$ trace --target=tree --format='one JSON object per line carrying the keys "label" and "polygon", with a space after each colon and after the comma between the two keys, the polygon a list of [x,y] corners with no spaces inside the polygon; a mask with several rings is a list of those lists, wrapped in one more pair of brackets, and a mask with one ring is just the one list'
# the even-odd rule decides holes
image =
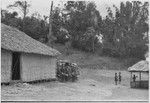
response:
{"label": "tree", "polygon": [[[71,37],[72,45],[72,46],[83,50],[90,51],[94,51],[95,45],[97,43],[95,39],[96,35],[99,34],[99,27],[101,23],[101,17],[98,10],[96,10],[96,6],[94,2],[78,1],[69,1],[65,4],[65,8],[64,9],[66,14],[67,11],[67,14],[63,15],[65,19],[64,24],[63,26],[67,29]],[[92,34],[92,36],[90,32],[90,35],[89,36],[89,31],[90,31],[93,33]],[[93,32],[93,29],[95,30],[97,32]],[[88,28],[93,28],[92,30]],[[90,45],[88,44],[89,42],[90,44]]]}
{"label": "tree", "polygon": [[22,25],[23,23],[22,27],[22,31],[24,31],[25,27],[24,29],[25,26],[25,22],[24,24],[25,21],[24,20],[26,16],[29,11],[29,9],[28,9],[31,5],[26,2],[28,1],[15,1],[14,4],[8,6],[8,8],[16,7],[22,12],[23,16]]}
{"label": "tree", "polygon": [[15,3],[11,5],[8,6],[8,8],[16,7],[21,11],[23,15],[23,19],[24,19],[29,11],[29,9],[28,9],[31,5],[26,2],[28,1],[15,1]]}
{"label": "tree", "polygon": [[[48,32],[49,27],[48,23],[47,23],[42,19],[40,14],[36,12],[37,13],[33,13],[31,17],[25,17],[24,22],[24,32],[31,37],[37,40],[40,40],[42,42],[46,42],[46,39]],[[44,41],[39,39],[45,39]]]}
{"label": "tree", "polygon": [[[98,18],[100,17],[99,13],[96,9],[96,6],[94,2],[90,2],[87,6],[87,13],[90,13],[88,14],[90,21],[91,28],[92,26],[94,30],[94,32],[92,32],[93,36],[92,37],[92,50],[94,53],[95,49],[94,51],[95,45],[94,46],[95,43],[95,38],[96,34],[99,34],[98,30],[99,32],[98,27]],[[90,29],[90,31],[93,31],[93,30]]]}
{"label": "tree", "polygon": [[[146,48],[145,44],[148,43],[145,41],[148,41],[148,36],[145,37],[145,40],[144,37],[145,32],[147,35],[148,31],[148,4],[146,1],[144,4],[138,1],[133,1],[135,2],[126,2],[126,4],[125,6],[120,8],[120,10],[121,20],[119,21],[122,26],[121,25],[122,36],[123,34],[122,38],[121,36],[125,50],[126,53],[130,53],[128,54],[134,56],[139,57],[144,57],[144,53],[146,52]],[[124,15],[126,16],[123,16]]]}
{"label": "tree", "polygon": [[49,18],[49,33],[47,37],[50,44],[51,42],[52,44],[53,39],[52,41],[53,38],[52,37],[53,32],[52,34],[52,16],[53,12],[52,14],[53,10],[53,1],[51,1],[51,5]]}
{"label": "tree", "polygon": [[121,8],[116,8],[118,7],[114,6],[116,10],[115,16],[114,17],[110,9],[108,10],[108,14],[106,18],[106,19],[103,20],[103,30],[102,28],[104,38],[106,42],[107,43],[111,44],[111,47],[113,47],[117,53],[119,55],[129,57],[127,56],[134,57],[143,58],[144,56],[144,54],[148,49],[146,45],[144,45],[148,43],[148,35],[147,35],[149,30],[148,21],[148,2],[142,3],[138,1],[135,1],[131,2],[127,1],[126,3],[121,2],[120,7]]}
{"label": "tree", "polygon": [[[12,26],[19,29],[19,30],[24,32],[31,37],[42,42],[46,42],[45,41],[41,39],[45,39],[48,33],[48,30],[49,26],[47,22],[41,18],[40,14],[39,13],[35,13],[31,15],[33,16],[29,17],[28,16],[23,19],[17,17],[17,12],[14,12],[12,13],[5,10],[1,10],[2,18],[1,17],[1,22],[7,25]],[[24,21],[24,25],[23,27],[23,23]]]}
{"label": "tree", "polygon": [[16,17],[18,16],[18,13],[16,11],[12,12],[13,13],[6,11],[8,10],[1,10],[1,16],[2,14],[1,22],[7,25],[13,26],[14,27],[21,28],[22,24],[21,19]]}

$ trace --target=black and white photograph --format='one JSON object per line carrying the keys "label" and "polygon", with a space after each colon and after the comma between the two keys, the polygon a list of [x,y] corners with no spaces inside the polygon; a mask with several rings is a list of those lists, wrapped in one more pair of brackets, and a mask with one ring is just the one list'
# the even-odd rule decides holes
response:
{"label": "black and white photograph", "polygon": [[114,103],[148,103],[149,101],[149,0],[81,0],[74,0],[70,1],[66,0],[1,0],[1,58],[1,102],[40,102],[38,103],[47,102],[53,102],[87,102]]}

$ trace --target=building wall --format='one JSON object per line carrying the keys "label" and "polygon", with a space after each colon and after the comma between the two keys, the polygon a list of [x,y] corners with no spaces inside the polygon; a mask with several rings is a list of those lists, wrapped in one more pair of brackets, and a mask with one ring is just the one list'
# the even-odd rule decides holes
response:
{"label": "building wall", "polygon": [[32,81],[36,80],[49,79],[55,78],[56,64],[56,58],[53,57],[40,55],[36,54],[32,54],[22,53],[21,56],[21,65],[22,63],[21,68],[22,68],[21,73],[21,77],[23,81]]}
{"label": "building wall", "polygon": [[11,74],[12,60],[12,52],[2,49],[1,50],[1,83],[4,83],[12,81],[11,80]]}

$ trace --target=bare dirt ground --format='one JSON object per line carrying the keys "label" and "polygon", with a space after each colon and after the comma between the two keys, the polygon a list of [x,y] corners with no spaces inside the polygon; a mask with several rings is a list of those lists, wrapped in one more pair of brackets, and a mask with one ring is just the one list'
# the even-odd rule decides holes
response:
{"label": "bare dirt ground", "polygon": [[[4,101],[57,101],[104,101],[125,101],[148,101],[148,89],[134,89],[130,88],[130,74],[127,70],[127,68],[125,64],[125,61],[113,58],[107,57],[101,57],[98,55],[93,55],[86,53],[74,50],[69,51],[70,53],[69,55],[65,55],[64,48],[57,46],[56,50],[58,50],[63,53],[62,54],[58,59],[64,59],[73,62],[77,63],[81,68],[79,79],[77,82],[71,83],[72,82],[61,83],[57,81],[49,82],[42,83],[17,85],[3,86],[1,88],[1,99]],[[117,72],[121,71],[122,75],[122,80],[121,84],[117,85],[114,84],[114,76],[115,72],[119,73]],[[142,78],[147,76],[145,73]],[[127,59],[126,61],[129,62]]]}
{"label": "bare dirt ground", "polygon": [[30,101],[38,101],[36,100],[42,101],[40,100],[49,101],[96,101],[107,100],[107,101],[111,100],[132,101],[136,100],[137,101],[148,101],[148,90],[146,89],[131,89],[129,85],[129,73],[126,71],[121,71],[123,78],[122,83],[119,85],[114,85],[114,73],[119,71],[113,70],[99,70],[85,69],[81,69],[81,74],[78,81],[74,83],[68,83],[70,82],[65,83],[61,83],[56,81],[55,82],[51,82],[32,84],[16,85],[6,86],[2,86],[1,89],[1,99],[4,101],[15,101],[17,100],[22,101],[26,100]]}

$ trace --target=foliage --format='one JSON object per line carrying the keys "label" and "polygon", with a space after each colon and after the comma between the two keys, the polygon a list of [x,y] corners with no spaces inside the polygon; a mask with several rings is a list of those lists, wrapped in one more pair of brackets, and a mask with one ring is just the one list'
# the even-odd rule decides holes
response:
{"label": "foliage", "polygon": [[48,33],[48,24],[45,23],[44,20],[40,20],[32,16],[33,17],[26,17],[24,20],[24,26],[25,24],[24,29],[23,31],[27,34],[33,38],[38,40],[38,39],[42,38],[46,38],[46,37]]}
{"label": "foliage", "polygon": [[[1,22],[7,25],[9,25],[15,27],[24,32],[31,37],[37,40],[40,40],[42,38],[44,39],[44,43],[45,41],[46,36],[48,33],[48,24],[45,20],[38,18],[34,15],[33,15],[30,17],[28,17],[28,16],[23,19],[17,17],[17,12],[15,12],[11,13],[5,10],[1,10],[2,15]],[[23,23],[24,21],[24,25],[23,27]]]}
{"label": "foliage", "polygon": [[[76,48],[81,49],[85,51],[94,51],[94,45],[97,44],[97,40],[95,38],[96,34],[98,34],[99,30],[100,23],[101,17],[98,11],[97,9],[96,11],[96,6],[94,2],[76,1],[69,1],[65,4],[65,8],[64,10],[68,12],[64,17],[64,18],[66,17],[65,21],[64,22],[64,26],[68,31],[70,35],[71,38],[70,39],[72,42],[72,46]],[[87,28],[93,28],[94,32],[90,29],[90,30]],[[89,35],[88,33],[89,31],[93,33]]]}
{"label": "foliage", "polygon": [[64,28],[63,27],[63,20],[61,16],[60,15],[61,12],[59,8],[57,7],[56,7],[53,12],[52,21],[53,19],[52,23],[52,27],[53,37],[54,35],[57,39],[56,38],[55,43],[58,43],[65,44],[68,40],[67,36],[68,37],[69,36],[68,31]]}
{"label": "foliage", "polygon": [[20,18],[17,19],[16,16],[19,14],[16,12],[11,13],[5,10],[1,10],[1,16],[2,14],[1,22],[6,24],[7,25],[14,26],[19,28],[19,25],[16,24],[20,23]]}
{"label": "foliage", "polygon": [[8,8],[16,7],[22,12],[23,16],[24,19],[29,11],[29,9],[28,9],[31,5],[26,2],[28,1],[15,1],[14,4],[8,6]]}
{"label": "foliage", "polygon": [[58,61],[57,64],[57,68],[56,75],[58,79],[59,80],[63,82],[66,81],[73,81],[73,82],[77,80],[78,78],[79,72],[79,68],[76,64],[67,62],[65,61]]}
{"label": "foliage", "polygon": [[[148,22],[148,2],[145,2],[143,5],[141,2],[137,1],[131,2],[127,1],[126,3],[121,2],[120,7],[121,8],[118,8],[114,6],[116,10],[115,16],[113,16],[113,14],[110,8],[108,8],[108,14],[106,18],[106,19],[103,20],[103,26],[102,33],[104,37],[105,41],[104,45],[104,49],[106,48],[110,50],[108,51],[116,51],[118,56],[134,57],[143,58],[144,58],[144,54],[147,50],[148,52],[148,47],[145,45],[148,44],[148,33],[149,29]],[[114,54],[112,53],[107,53],[110,54]],[[110,44],[109,45],[109,46],[106,45]],[[104,51],[105,53],[105,50]]]}

